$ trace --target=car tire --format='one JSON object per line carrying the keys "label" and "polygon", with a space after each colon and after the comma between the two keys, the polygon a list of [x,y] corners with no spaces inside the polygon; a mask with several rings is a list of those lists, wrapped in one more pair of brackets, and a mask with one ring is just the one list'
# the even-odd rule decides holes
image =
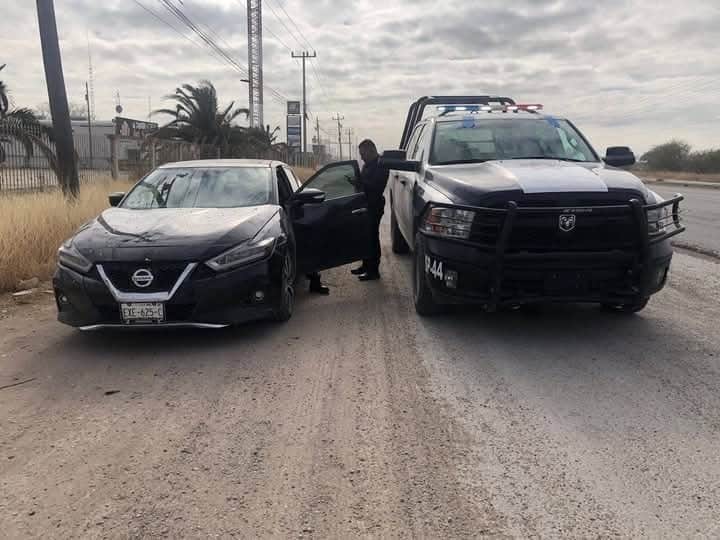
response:
{"label": "car tire", "polygon": [[286,322],[291,318],[294,310],[295,294],[295,275],[296,271],[295,260],[292,250],[289,246],[284,256],[281,280],[281,288],[280,299],[273,312],[273,320],[280,322]]}
{"label": "car tire", "polygon": [[432,293],[427,283],[427,279],[425,273],[425,249],[421,235],[417,234],[416,237],[415,251],[413,259],[413,297],[415,309],[418,315],[425,317],[436,315],[442,311],[442,307],[434,300]]}
{"label": "car tire", "polygon": [[649,302],[649,298],[640,298],[635,301],[631,303],[625,304],[603,304],[603,308],[609,311],[617,313],[626,314],[632,314],[637,313],[641,311],[647,306]]}
{"label": "car tire", "polygon": [[391,231],[391,245],[393,253],[398,254],[407,254],[409,251],[409,247],[398,226],[394,208],[391,207],[391,221],[390,225]]}

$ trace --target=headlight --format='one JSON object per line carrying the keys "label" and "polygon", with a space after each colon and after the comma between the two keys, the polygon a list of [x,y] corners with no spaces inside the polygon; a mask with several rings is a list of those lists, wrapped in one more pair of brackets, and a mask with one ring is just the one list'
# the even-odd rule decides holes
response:
{"label": "headlight", "polygon": [[225,271],[269,257],[275,248],[276,238],[272,233],[272,227],[268,224],[257,233],[255,237],[225,252],[206,262],[207,266],[216,271]]}
{"label": "headlight", "polygon": [[474,211],[440,207],[432,207],[426,214],[423,223],[422,228],[425,232],[450,238],[467,239],[470,237],[473,222],[475,217]]}
{"label": "headlight", "polygon": [[[663,234],[672,220],[672,213],[671,206],[666,206],[660,208],[647,211],[648,231],[649,235],[654,235]],[[663,198],[656,194],[655,195],[657,203],[665,202]]]}
{"label": "headlight", "polygon": [[61,246],[58,251],[58,260],[60,264],[80,272],[82,273],[86,273],[90,271],[93,265],[93,263],[87,260],[75,247],[72,243],[72,239],[70,239]]}

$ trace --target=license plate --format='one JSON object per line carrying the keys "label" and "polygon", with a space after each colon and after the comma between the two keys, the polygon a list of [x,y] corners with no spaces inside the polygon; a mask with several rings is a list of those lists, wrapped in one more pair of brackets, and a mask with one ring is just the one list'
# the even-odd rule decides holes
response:
{"label": "license plate", "polygon": [[120,304],[120,306],[123,322],[127,324],[142,322],[151,322],[156,323],[165,321],[164,303],[132,303],[130,304]]}

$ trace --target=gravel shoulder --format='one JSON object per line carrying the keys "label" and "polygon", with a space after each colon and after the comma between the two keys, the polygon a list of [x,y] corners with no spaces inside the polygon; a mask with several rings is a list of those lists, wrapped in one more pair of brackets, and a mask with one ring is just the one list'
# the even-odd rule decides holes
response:
{"label": "gravel shoulder", "polygon": [[659,538],[716,536],[720,485],[719,431],[720,343],[716,322],[720,316],[720,264],[678,253],[670,286],[638,317],[618,317],[591,307],[562,306],[495,314],[463,310],[435,319],[418,319],[411,307],[409,258],[388,255],[383,262],[383,281],[359,285],[344,268],[325,274],[333,290],[330,298],[300,294],[297,315],[286,325],[260,323],[219,332],[78,333],[56,324],[50,301],[19,308],[0,320],[0,385],[35,378],[29,383],[0,391],[0,527],[9,538],[274,537],[603,537],[612,535]]}

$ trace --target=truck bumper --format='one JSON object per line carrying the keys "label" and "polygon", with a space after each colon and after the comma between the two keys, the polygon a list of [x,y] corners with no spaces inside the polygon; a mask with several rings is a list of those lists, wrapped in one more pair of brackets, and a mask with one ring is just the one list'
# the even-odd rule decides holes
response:
{"label": "truck bumper", "polygon": [[581,252],[506,253],[499,257],[494,252],[456,242],[429,236],[421,235],[425,260],[416,262],[424,266],[424,276],[436,302],[440,304],[479,304],[491,307],[539,302],[578,302],[620,304],[631,303],[660,291],[666,283],[673,253],[669,241],[652,244],[644,257],[639,253],[623,251]]}

